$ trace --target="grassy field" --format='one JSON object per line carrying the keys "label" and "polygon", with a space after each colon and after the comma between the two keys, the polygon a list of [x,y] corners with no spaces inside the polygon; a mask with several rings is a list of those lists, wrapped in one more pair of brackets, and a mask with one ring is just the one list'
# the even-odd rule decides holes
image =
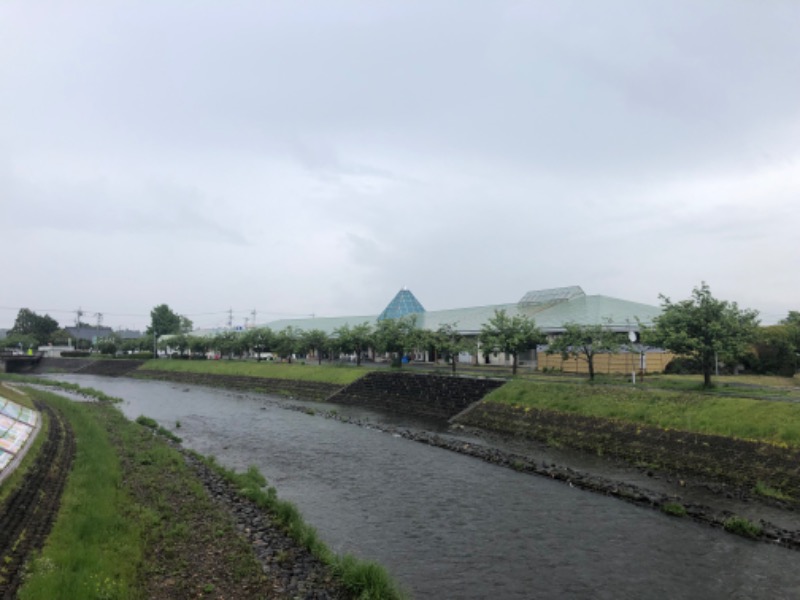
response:
{"label": "grassy field", "polygon": [[278,363],[267,361],[257,362],[237,360],[169,360],[162,359],[147,361],[140,370],[152,370],[218,374],[304,381],[347,385],[360,378],[368,372],[368,368],[345,365],[337,366],[295,363]]}
{"label": "grassy field", "polygon": [[665,428],[728,436],[790,446],[800,446],[800,403],[778,402],[742,397],[708,395],[697,391],[660,389],[594,384],[515,380],[491,393],[486,400],[520,406],[570,412],[589,416],[630,421]]}

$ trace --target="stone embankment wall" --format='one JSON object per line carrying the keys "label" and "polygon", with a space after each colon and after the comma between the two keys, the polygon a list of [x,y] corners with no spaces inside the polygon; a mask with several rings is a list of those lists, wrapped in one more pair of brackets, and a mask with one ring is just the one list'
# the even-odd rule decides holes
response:
{"label": "stone embankment wall", "polygon": [[195,385],[199,385],[260,393],[276,394],[313,400],[323,400],[342,388],[342,385],[309,381],[303,381],[280,379],[269,379],[260,377],[165,371],[141,369],[129,374],[135,378],[164,380]]}
{"label": "stone embankment wall", "polygon": [[448,419],[459,413],[505,382],[501,380],[391,372],[375,371],[368,374],[329,398],[329,402],[386,409],[405,414],[413,414]]}
{"label": "stone embankment wall", "polygon": [[657,427],[548,410],[520,407],[490,402],[478,404],[458,417],[458,424],[534,439],[551,445],[567,447],[603,456],[613,457],[673,474],[679,479],[687,476],[703,478],[708,481],[744,490],[750,490],[760,482],[781,490],[793,498],[800,498],[800,450],[781,447],[765,443]]}

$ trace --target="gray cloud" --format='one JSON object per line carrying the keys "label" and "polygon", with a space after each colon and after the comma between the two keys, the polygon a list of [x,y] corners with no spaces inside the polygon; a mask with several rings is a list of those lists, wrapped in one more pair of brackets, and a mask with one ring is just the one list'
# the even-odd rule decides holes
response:
{"label": "gray cloud", "polygon": [[[243,1],[186,6],[89,0],[49,5],[47,11],[17,0],[0,5],[0,86],[0,166],[0,213],[8,243],[36,246],[7,271],[3,306],[44,306],[55,282],[65,308],[93,303],[107,313],[142,314],[118,324],[142,326],[152,305],[167,301],[186,313],[218,314],[230,307],[267,313],[368,314],[377,312],[405,284],[430,308],[513,301],[531,288],[578,284],[588,291],[656,304],[660,291],[680,299],[704,278],[715,292],[764,311],[772,321],[796,306],[800,285],[786,266],[800,262],[794,233],[800,223],[797,207],[800,121],[800,42],[794,30],[800,16],[797,3],[748,1],[560,3],[411,2],[382,6],[353,2],[282,4]],[[53,267],[53,255],[73,266],[66,272]],[[13,320],[13,313],[0,313],[0,326]]]}

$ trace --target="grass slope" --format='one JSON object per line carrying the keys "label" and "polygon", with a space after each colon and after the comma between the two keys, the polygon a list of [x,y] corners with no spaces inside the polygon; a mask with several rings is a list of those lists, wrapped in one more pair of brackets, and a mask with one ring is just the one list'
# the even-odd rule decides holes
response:
{"label": "grass slope", "polygon": [[582,383],[557,383],[515,380],[494,391],[486,397],[487,401],[504,403],[519,406],[567,412],[596,417],[622,420],[659,427],[754,440],[795,447],[800,446],[800,404],[731,397],[714,396],[691,391],[677,391]]}
{"label": "grass slope", "polygon": [[144,370],[218,374],[255,377],[270,379],[282,379],[347,385],[365,375],[367,371],[365,367],[345,366],[335,366],[292,363],[257,362],[237,360],[170,360],[160,359],[147,361],[139,370]]}

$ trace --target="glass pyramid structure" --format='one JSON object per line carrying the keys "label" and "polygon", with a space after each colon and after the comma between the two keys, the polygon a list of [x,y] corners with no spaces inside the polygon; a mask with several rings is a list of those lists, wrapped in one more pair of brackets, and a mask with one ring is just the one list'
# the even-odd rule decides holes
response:
{"label": "glass pyramid structure", "polygon": [[403,287],[395,296],[377,318],[378,321],[389,319],[397,319],[412,314],[424,313],[425,309],[423,307],[413,294],[412,292]]}

